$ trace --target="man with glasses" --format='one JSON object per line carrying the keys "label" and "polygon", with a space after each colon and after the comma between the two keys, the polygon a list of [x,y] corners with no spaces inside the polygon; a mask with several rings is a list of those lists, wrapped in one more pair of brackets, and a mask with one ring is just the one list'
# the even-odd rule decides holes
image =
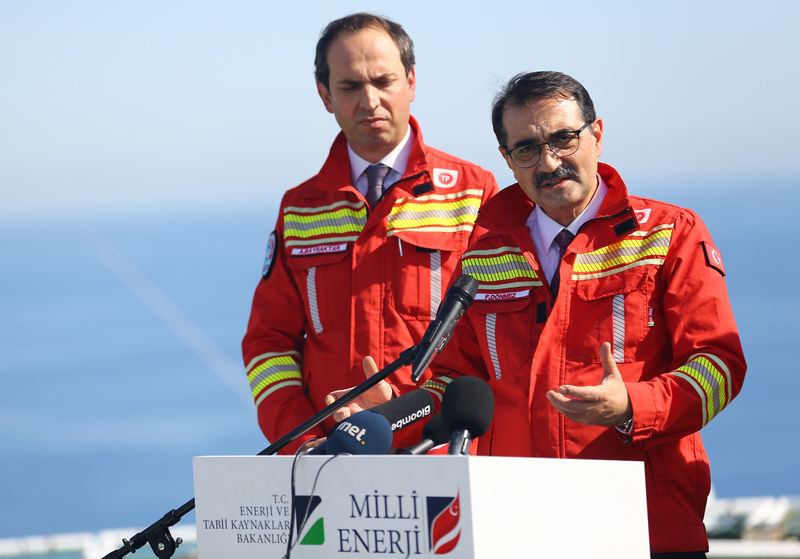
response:
{"label": "man with glasses", "polygon": [[519,183],[504,189],[483,208],[477,223],[488,231],[466,249],[454,278],[464,272],[477,278],[480,288],[445,349],[432,363],[435,375],[425,386],[441,392],[455,375],[470,374],[485,378],[493,388],[496,404],[492,427],[478,442],[478,454],[567,458],[636,460],[644,462],[652,557],[704,557],[709,545],[702,520],[710,485],[710,469],[699,431],[739,393],[746,367],[725,284],[722,259],[701,219],[689,209],[629,195],[618,172],[600,162],[603,127],[587,91],[571,77],[557,72],[534,72],[515,76],[494,100],[492,118],[501,153]]}
{"label": "man with glasses", "polygon": [[[358,13],[330,22],[317,43],[315,63],[316,88],[327,111],[333,114],[341,129],[320,172],[283,196],[276,227],[270,238],[263,276],[255,291],[247,332],[242,342],[243,356],[262,431],[269,440],[276,440],[324,407],[329,393],[363,382],[362,358],[370,354],[381,368],[419,341],[436,312],[459,257],[472,236],[479,207],[498,190],[493,174],[475,165],[425,145],[419,125],[409,113],[416,87],[413,42],[399,24],[371,14]],[[382,397],[390,397],[416,387],[406,366],[376,388]],[[327,433],[335,425],[330,419],[281,450],[293,453],[302,441]],[[355,403],[367,405],[371,392]]]}

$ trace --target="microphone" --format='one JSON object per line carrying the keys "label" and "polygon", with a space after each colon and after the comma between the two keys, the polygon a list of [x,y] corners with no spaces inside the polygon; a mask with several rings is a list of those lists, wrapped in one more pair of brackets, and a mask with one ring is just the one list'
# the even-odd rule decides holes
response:
{"label": "microphone", "polygon": [[467,274],[462,274],[448,290],[437,312],[435,319],[431,322],[418,346],[418,351],[412,363],[412,381],[417,383],[430,362],[445,346],[457,322],[463,313],[471,304],[478,288],[478,280]]}
{"label": "microphone", "polygon": [[449,384],[444,393],[442,400],[441,413],[445,424],[451,432],[448,454],[452,455],[467,454],[470,445],[473,438],[483,435],[488,429],[492,421],[494,409],[494,398],[492,390],[487,382],[477,377],[471,376],[463,376],[455,379]]}
{"label": "microphone", "polygon": [[341,421],[329,434],[325,442],[310,450],[307,454],[316,455],[323,454],[334,455],[343,453],[354,454],[388,454],[393,439],[391,426],[388,420],[382,415],[368,410],[364,410],[353,415],[346,420]]}
{"label": "microphone", "polygon": [[375,413],[379,414],[386,418],[390,424],[392,432],[398,430],[429,416],[433,413],[434,404],[432,395],[426,389],[417,389],[366,410]]}
{"label": "microphone", "polygon": [[421,442],[406,448],[397,450],[397,454],[408,454],[412,455],[425,454],[434,447],[449,441],[451,434],[450,429],[445,424],[441,412],[436,412],[427,422],[423,428],[422,434],[423,438]]}

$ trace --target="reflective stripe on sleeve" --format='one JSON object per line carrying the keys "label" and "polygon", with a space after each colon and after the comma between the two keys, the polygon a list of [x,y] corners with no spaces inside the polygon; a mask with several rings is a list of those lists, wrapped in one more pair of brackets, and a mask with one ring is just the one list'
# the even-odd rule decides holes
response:
{"label": "reflective stripe on sleeve", "polygon": [[727,405],[731,397],[731,376],[728,368],[718,357],[707,353],[699,353],[690,357],[689,361],[670,374],[683,379],[691,385],[700,397],[702,404],[702,425],[706,425],[711,420]]}
{"label": "reflective stripe on sleeve", "polygon": [[251,360],[246,370],[251,391],[255,402],[257,406],[270,394],[279,389],[288,386],[302,386],[302,377],[300,369],[299,353],[295,351],[281,353],[268,353],[260,355]]}

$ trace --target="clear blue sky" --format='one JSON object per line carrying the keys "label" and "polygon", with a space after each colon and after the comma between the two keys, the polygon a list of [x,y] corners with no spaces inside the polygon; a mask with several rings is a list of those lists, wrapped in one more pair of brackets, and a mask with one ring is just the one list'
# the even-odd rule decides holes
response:
{"label": "clear blue sky", "polygon": [[318,100],[312,77],[313,48],[321,28],[332,18],[364,9],[390,16],[403,24],[416,43],[418,96],[412,107],[430,144],[477,162],[495,172],[502,186],[513,181],[496,151],[489,121],[490,102],[498,87],[518,71],[558,69],[578,78],[592,94],[606,129],[604,160],[618,167],[628,182],[658,185],[676,177],[722,184],[731,177],[798,177],[796,148],[800,117],[797,101],[800,3],[791,1],[553,2],[396,2],[132,1],[0,0],[0,215],[20,217],[30,212],[66,213],[123,208],[250,204],[256,199],[271,200],[318,169],[337,128]]}

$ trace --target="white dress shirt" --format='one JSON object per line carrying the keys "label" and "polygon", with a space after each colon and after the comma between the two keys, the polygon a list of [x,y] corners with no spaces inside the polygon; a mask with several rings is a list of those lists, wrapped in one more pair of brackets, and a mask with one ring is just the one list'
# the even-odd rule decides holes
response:
{"label": "white dress shirt", "polygon": [[[405,172],[415,136],[412,131],[409,124],[406,134],[401,142],[389,153],[378,162],[387,165],[390,169],[383,182],[385,192],[395,182],[401,178]],[[348,152],[349,156],[352,181],[354,185],[366,198],[368,183],[365,171],[372,163],[364,159],[354,152],[348,141]]]}
{"label": "white dress shirt", "polygon": [[[564,227],[548,216],[537,204],[526,222],[544,274],[549,283],[559,263],[559,247],[553,242],[556,236]],[[597,215],[607,192],[609,188],[598,174],[598,187],[592,199],[585,209],[566,227],[575,236],[582,225]]]}

